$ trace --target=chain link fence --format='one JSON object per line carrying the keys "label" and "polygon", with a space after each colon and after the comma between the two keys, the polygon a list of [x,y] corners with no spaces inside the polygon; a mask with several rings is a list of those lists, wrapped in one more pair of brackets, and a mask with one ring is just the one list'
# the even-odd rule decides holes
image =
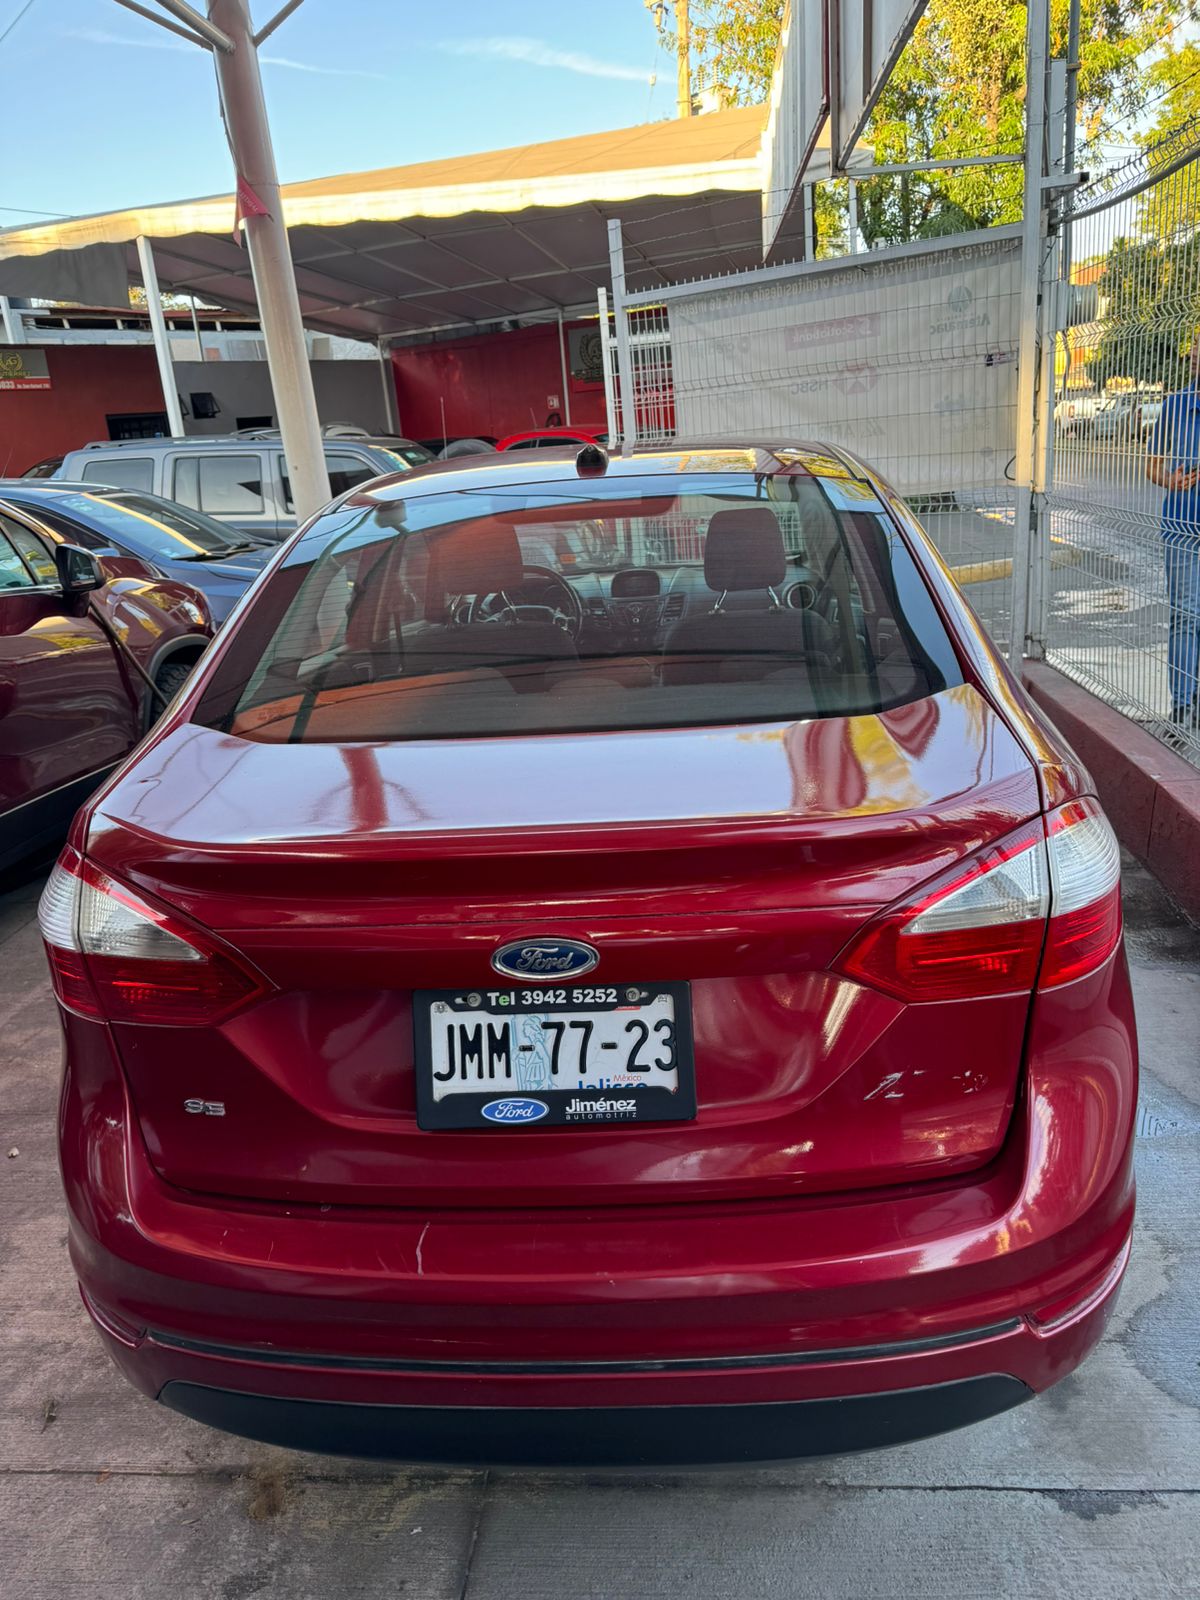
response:
{"label": "chain link fence", "polygon": [[[613,413],[617,436],[642,443],[825,444],[850,449],[880,471],[909,500],[1002,649],[1011,637],[1014,493],[1011,478],[1015,426],[1019,245],[1016,229],[997,229],[984,236],[906,246],[857,258],[761,269],[727,278],[614,297],[618,308],[608,350],[614,373]],[[630,380],[622,381],[622,341]]]}
{"label": "chain link fence", "polygon": [[1062,231],[1058,323],[1075,322],[1055,341],[1052,462],[1045,502],[1051,546],[1044,642],[1049,662],[1200,765],[1200,400],[1194,380],[1200,369],[1200,124],[1190,124],[1078,193]]}

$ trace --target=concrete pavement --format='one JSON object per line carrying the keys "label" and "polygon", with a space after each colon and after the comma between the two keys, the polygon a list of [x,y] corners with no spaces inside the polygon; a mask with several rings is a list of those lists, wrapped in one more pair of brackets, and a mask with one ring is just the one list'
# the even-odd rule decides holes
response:
{"label": "concrete pavement", "polygon": [[209,1600],[394,1600],[675,1600],[684,1593],[705,1600],[967,1600],[1051,1594],[1090,1600],[1193,1600],[1200,1591],[1200,1243],[1200,938],[1143,870],[1129,863],[1126,887],[1129,938],[1145,1065],[1138,1157],[1140,1212],[1134,1259],[1111,1334],[1082,1370],[1042,1399],[973,1429],[901,1449],[765,1471],[648,1477],[417,1472],[304,1456],[224,1437],[157,1408],[124,1386],[92,1337],[69,1270],[53,1146],[59,1040],[32,919],[38,883],[0,895],[0,1589],[3,1600]]}

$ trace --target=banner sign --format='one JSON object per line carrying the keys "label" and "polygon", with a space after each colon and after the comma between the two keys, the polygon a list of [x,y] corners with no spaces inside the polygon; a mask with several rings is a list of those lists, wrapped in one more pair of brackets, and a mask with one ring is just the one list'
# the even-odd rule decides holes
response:
{"label": "banner sign", "polygon": [[52,388],[45,351],[21,346],[0,346],[0,391],[39,389],[45,390]]}
{"label": "banner sign", "polygon": [[1002,482],[1014,439],[1020,242],[1009,238],[983,244],[945,248],[872,264],[868,257],[741,290],[715,290],[671,303],[671,351],[677,436],[683,439],[819,441],[843,446],[875,465],[902,493],[943,492]]}

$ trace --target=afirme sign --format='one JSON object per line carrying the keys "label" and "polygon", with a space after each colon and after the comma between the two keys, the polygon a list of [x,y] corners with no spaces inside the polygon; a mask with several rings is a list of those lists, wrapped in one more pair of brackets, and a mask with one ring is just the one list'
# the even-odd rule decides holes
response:
{"label": "afirme sign", "polygon": [[51,389],[51,384],[45,351],[21,346],[0,346],[0,391],[39,389]]}

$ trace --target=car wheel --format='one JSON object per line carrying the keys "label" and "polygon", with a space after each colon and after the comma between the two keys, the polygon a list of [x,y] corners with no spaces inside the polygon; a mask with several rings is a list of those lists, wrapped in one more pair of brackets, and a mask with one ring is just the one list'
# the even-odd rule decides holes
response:
{"label": "car wheel", "polygon": [[[193,663],[169,662],[157,671],[155,678],[156,687],[168,702],[177,694],[189,677],[193,668]],[[148,721],[150,725],[158,720],[163,708],[155,701],[151,706]]]}

